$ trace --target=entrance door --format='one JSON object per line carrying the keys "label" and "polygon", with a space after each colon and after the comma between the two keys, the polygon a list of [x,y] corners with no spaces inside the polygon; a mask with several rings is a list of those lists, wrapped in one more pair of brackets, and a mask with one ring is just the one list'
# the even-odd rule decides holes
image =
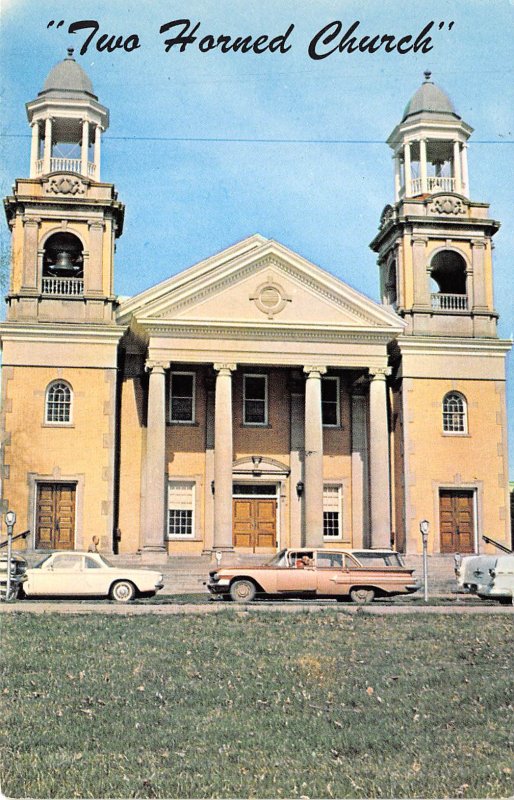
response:
{"label": "entrance door", "polygon": [[255,552],[255,548],[274,548],[276,544],[276,499],[246,498],[233,498],[233,532],[234,546],[252,548]]}
{"label": "entrance door", "polygon": [[440,490],[440,541],[442,553],[474,553],[474,528],[473,491]]}
{"label": "entrance door", "polygon": [[36,549],[72,550],[74,546],[75,516],[75,502],[76,488],[74,484],[56,483],[39,483],[37,491],[36,547]]}

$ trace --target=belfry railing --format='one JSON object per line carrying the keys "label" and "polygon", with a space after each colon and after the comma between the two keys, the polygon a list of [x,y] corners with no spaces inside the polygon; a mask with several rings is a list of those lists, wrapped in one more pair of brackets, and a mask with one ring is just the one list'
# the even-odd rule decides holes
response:
{"label": "belfry railing", "polygon": [[431,296],[431,306],[433,310],[452,311],[464,311],[468,310],[468,302],[466,294],[440,293],[433,293]]}
{"label": "belfry railing", "polygon": [[46,295],[54,295],[71,297],[74,296],[82,296],[84,289],[84,282],[82,278],[74,278],[68,277],[64,278],[54,277],[43,277],[42,282],[42,293]]}

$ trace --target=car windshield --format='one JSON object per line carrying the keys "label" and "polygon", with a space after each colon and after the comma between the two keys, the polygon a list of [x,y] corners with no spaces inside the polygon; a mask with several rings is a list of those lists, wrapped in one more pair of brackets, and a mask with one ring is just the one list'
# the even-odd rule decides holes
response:
{"label": "car windshield", "polygon": [[113,566],[111,562],[109,562],[107,558],[106,559],[103,555],[97,554],[96,555],[96,556],[104,565],[108,567],[112,567]]}
{"label": "car windshield", "polygon": [[287,557],[286,559],[287,549],[282,549],[273,556],[266,564],[268,566],[288,566]]}
{"label": "car windshield", "polygon": [[48,560],[51,556],[51,554],[47,554],[39,561],[34,565],[34,568],[41,568]]}

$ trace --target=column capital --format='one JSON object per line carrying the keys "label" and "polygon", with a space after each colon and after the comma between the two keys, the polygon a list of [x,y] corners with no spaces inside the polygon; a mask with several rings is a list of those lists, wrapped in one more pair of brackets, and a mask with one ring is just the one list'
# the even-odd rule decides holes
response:
{"label": "column capital", "polygon": [[145,371],[155,373],[164,373],[166,369],[170,367],[170,362],[164,361],[157,361],[148,359],[145,363]]}
{"label": "column capital", "polygon": [[486,245],[485,241],[482,239],[471,239],[470,243],[471,243],[472,248],[481,249],[485,249]]}
{"label": "column capital", "polygon": [[307,378],[316,377],[320,377],[327,373],[327,367],[318,365],[310,366],[312,365],[308,365],[303,367],[303,372],[307,374]]}
{"label": "column capital", "polygon": [[428,237],[420,235],[416,235],[411,238],[411,244],[415,246],[425,246],[428,242]]}
{"label": "column capital", "polygon": [[105,225],[104,221],[100,220],[88,219],[87,222],[88,228],[91,229],[101,230],[105,230]]}
{"label": "column capital", "polygon": [[40,227],[42,221],[41,218],[37,217],[31,217],[27,218],[23,218],[23,223],[24,227]]}
{"label": "column capital", "polygon": [[386,380],[386,377],[390,376],[392,372],[392,367],[369,367],[368,371],[370,376],[372,380]]}
{"label": "column capital", "polygon": [[213,364],[213,369],[217,372],[221,374],[225,374],[234,372],[237,368],[237,364],[233,363],[225,363],[217,362]]}

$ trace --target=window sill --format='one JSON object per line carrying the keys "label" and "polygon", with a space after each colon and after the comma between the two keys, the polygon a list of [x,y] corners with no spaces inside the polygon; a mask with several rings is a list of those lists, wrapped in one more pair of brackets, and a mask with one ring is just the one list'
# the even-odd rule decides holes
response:
{"label": "window sill", "polygon": [[166,422],[167,427],[176,427],[174,426],[181,427],[185,426],[192,427],[199,427],[200,423],[196,421],[167,421],[167,424]]}
{"label": "window sill", "polygon": [[202,538],[185,535],[168,535],[166,540],[170,542],[175,541],[201,542],[203,542]]}
{"label": "window sill", "polygon": [[471,434],[467,433],[451,432],[442,432],[441,435],[444,438],[471,438]]}
{"label": "window sill", "polygon": [[268,429],[272,429],[272,425],[268,423],[241,423],[240,426],[242,428],[249,428]]}
{"label": "window sill", "polygon": [[75,428],[75,424],[74,423],[58,422],[52,423],[48,422],[44,422],[40,424],[42,428],[53,428],[51,429],[60,428],[67,428],[65,429]]}

